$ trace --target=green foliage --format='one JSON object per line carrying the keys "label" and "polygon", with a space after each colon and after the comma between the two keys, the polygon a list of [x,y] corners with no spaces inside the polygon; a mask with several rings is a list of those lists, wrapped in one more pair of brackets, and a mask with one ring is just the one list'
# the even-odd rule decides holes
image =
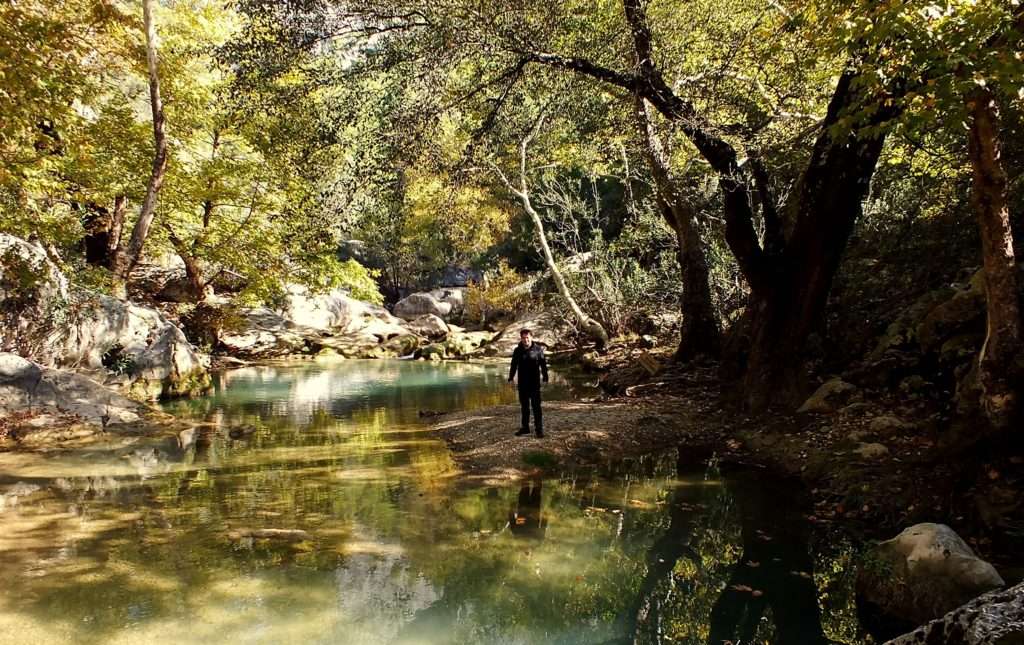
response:
{"label": "green foliage", "polygon": [[377,304],[383,304],[383,297],[379,290],[376,280],[380,272],[366,268],[353,259],[341,262],[333,256],[318,258],[316,264],[311,265],[309,282],[313,284],[314,288],[324,291],[336,288],[343,288],[349,291],[353,298]]}
{"label": "green foliage", "polygon": [[479,322],[491,320],[497,316],[517,313],[529,308],[531,297],[530,284],[503,259],[499,259],[495,269],[488,272],[486,280],[482,282],[473,282],[468,286],[464,295],[465,314],[467,319]]}
{"label": "green foliage", "polygon": [[124,352],[124,348],[120,344],[116,344],[108,348],[101,358],[102,365],[111,372],[118,375],[129,375],[133,373],[136,367],[134,357]]}

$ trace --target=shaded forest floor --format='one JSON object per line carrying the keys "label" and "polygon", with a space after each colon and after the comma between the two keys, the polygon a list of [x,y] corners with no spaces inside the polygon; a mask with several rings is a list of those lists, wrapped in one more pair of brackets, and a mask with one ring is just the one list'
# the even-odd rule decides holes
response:
{"label": "shaded forest floor", "polygon": [[811,521],[867,539],[886,539],[909,525],[924,521],[949,524],[982,556],[997,564],[1011,583],[1024,578],[1024,509],[1018,492],[1024,482],[1024,465],[1018,446],[984,443],[955,449],[943,444],[941,432],[910,423],[894,424],[894,400],[866,400],[847,410],[830,414],[798,414],[749,417],[724,406],[714,367],[668,367],[657,377],[623,395],[578,402],[544,402],[545,438],[513,436],[518,427],[518,405],[508,405],[446,415],[437,419],[434,429],[446,440],[462,470],[472,479],[487,481],[525,478],[541,473],[601,466],[624,458],[678,448],[682,458],[695,464],[712,459],[762,468],[801,481],[815,502]]}

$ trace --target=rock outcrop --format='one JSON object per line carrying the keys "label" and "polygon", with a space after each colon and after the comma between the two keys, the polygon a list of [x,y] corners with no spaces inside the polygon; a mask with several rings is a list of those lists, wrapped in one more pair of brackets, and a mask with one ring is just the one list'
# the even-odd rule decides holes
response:
{"label": "rock outcrop", "polygon": [[148,399],[197,394],[210,386],[206,359],[193,348],[179,328],[158,311],[69,286],[67,279],[42,249],[20,239],[0,234],[0,267],[4,271],[0,283],[0,306],[4,313],[4,327],[0,334],[0,349],[18,354],[47,366],[107,370],[115,374],[117,384],[126,386],[133,395]]}
{"label": "rock outcrop", "polygon": [[976,360],[985,338],[986,302],[983,270],[978,270],[966,282],[942,287],[926,293],[900,313],[888,327],[871,352],[857,365],[844,374],[845,379],[859,386],[871,388],[899,388],[909,396],[942,400],[952,391],[957,412],[964,417],[974,417],[979,411],[979,388],[977,382]]}
{"label": "rock outcrop", "polygon": [[137,422],[140,418],[144,408],[138,403],[111,390],[98,382],[83,375],[68,371],[48,368],[11,353],[0,353],[0,414],[6,415],[25,410],[46,414],[58,413],[72,415],[91,425],[100,427]]}
{"label": "rock outcrop", "polygon": [[240,310],[241,324],[220,334],[219,342],[229,353],[247,358],[264,358],[303,353],[315,353],[326,348],[348,357],[377,357],[400,354],[385,345],[393,339],[413,335],[402,320],[392,315],[383,307],[354,299],[342,288],[322,294],[311,294],[302,287],[292,286],[281,310],[275,311],[265,307]]}
{"label": "rock outcrop", "polygon": [[984,593],[1003,586],[1004,582],[992,565],[977,557],[968,545],[948,525],[923,523],[907,528],[894,538],[878,544],[865,555],[865,563],[858,575],[857,589],[860,599],[887,616],[919,624],[935,619]]}
{"label": "rock outcrop", "polygon": [[426,292],[420,292],[411,294],[396,303],[394,309],[394,314],[400,318],[410,321],[425,315],[433,315],[446,321],[454,320],[462,316],[464,309],[464,288],[456,287],[449,287]]}
{"label": "rock outcrop", "polygon": [[520,330],[524,328],[531,328],[533,339],[549,349],[559,349],[571,346],[571,327],[554,313],[547,311],[522,315],[515,321],[495,336],[486,346],[483,351],[486,356],[510,356],[515,347],[520,341]]}
{"label": "rock outcrop", "polygon": [[1024,583],[1008,589],[990,592],[980,596],[940,618],[926,624],[903,636],[887,641],[886,645],[986,645],[997,644],[1008,645],[1024,643]]}
{"label": "rock outcrop", "polygon": [[443,319],[433,314],[425,314],[414,319],[406,323],[405,327],[414,333],[422,337],[432,339],[441,338],[445,336],[449,333],[450,329]]}

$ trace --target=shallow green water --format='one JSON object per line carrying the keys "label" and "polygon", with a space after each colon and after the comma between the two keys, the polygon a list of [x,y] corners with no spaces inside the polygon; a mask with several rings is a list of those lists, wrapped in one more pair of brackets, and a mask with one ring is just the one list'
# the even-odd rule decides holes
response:
{"label": "shallow green water", "polygon": [[[498,366],[376,361],[247,368],[219,375],[213,395],[168,406],[175,413],[196,420],[196,429],[182,437],[117,444],[62,457],[0,453],[0,643],[467,643],[738,642],[744,637],[783,643],[860,642],[849,596],[849,548],[841,544],[811,544],[799,503],[790,490],[752,473],[680,472],[675,454],[617,465],[606,472],[578,473],[505,487],[470,486],[459,479],[444,445],[425,432],[420,413],[506,403],[514,398]],[[570,383],[556,377],[548,397],[572,397]],[[267,530],[291,531],[264,540]]]}

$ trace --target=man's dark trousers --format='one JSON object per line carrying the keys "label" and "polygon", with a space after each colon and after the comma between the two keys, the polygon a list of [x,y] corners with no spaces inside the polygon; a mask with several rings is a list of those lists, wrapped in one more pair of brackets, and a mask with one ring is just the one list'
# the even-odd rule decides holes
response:
{"label": "man's dark trousers", "polygon": [[532,408],[536,432],[539,434],[543,432],[541,401],[541,389],[539,383],[521,384],[518,389],[519,399],[521,406],[522,429],[528,431],[529,429],[530,412]]}

